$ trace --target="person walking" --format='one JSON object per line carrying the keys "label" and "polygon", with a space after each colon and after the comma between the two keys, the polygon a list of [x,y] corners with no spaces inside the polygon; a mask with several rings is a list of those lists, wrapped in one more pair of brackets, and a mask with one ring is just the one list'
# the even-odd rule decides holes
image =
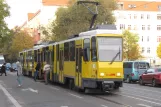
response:
{"label": "person walking", "polygon": [[44,68],[43,68],[45,81],[46,86],[48,83],[48,78],[51,68],[50,70],[50,66],[48,62],[45,62]]}
{"label": "person walking", "polygon": [[35,69],[36,69],[35,73],[34,74],[34,79],[36,82],[36,80],[38,76],[39,71],[41,67],[41,65],[39,61],[38,62]]}
{"label": "person walking", "polygon": [[22,84],[22,67],[20,62],[19,61],[18,59],[16,63],[17,67],[17,76],[18,86],[21,86]]}
{"label": "person walking", "polygon": [[0,76],[4,75],[3,74],[4,72],[6,77],[7,76],[6,71],[6,63],[4,63],[1,68],[1,72]]}

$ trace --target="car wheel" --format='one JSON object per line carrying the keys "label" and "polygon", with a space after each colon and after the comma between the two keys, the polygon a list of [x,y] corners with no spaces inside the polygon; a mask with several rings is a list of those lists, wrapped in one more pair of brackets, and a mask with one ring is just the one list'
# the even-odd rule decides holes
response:
{"label": "car wheel", "polygon": [[139,79],[139,84],[142,85],[144,85],[142,78]]}
{"label": "car wheel", "polygon": [[152,81],[152,86],[155,87],[157,86],[156,81],[154,78]]}
{"label": "car wheel", "polygon": [[127,83],[131,83],[131,81],[129,77],[129,75],[126,80]]}

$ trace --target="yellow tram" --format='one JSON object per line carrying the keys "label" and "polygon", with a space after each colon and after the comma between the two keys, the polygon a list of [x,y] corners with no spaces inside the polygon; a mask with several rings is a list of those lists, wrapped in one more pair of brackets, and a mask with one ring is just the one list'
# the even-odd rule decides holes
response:
{"label": "yellow tram", "polygon": [[[65,85],[69,85],[70,89],[72,89],[75,87],[83,90],[86,89],[99,89],[103,91],[107,91],[115,89],[117,89],[122,86],[123,78],[123,38],[121,34],[122,33],[115,29],[109,29],[114,27],[105,26],[104,24],[104,27],[98,27],[97,29],[88,31],[87,32],[83,32],[77,35],[74,35],[72,38],[62,41],[34,47],[34,48],[20,52],[19,54],[21,58],[21,62],[23,66],[23,71],[24,75],[31,76],[33,76],[35,71],[35,67],[38,61],[40,61],[43,69],[43,67],[44,61],[48,61],[52,67],[49,78],[50,78],[50,81],[60,83]],[[39,78],[43,78],[43,73],[42,68],[39,74]],[[112,26],[114,25],[109,25]]]}

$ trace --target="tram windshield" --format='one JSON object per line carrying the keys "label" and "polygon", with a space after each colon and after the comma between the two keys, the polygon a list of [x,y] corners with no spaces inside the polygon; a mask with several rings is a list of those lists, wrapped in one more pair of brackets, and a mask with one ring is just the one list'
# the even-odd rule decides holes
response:
{"label": "tram windshield", "polygon": [[115,38],[109,37],[98,37],[98,57],[99,61],[104,61],[102,62],[108,61],[112,63],[114,61],[122,61],[122,38],[116,37]]}

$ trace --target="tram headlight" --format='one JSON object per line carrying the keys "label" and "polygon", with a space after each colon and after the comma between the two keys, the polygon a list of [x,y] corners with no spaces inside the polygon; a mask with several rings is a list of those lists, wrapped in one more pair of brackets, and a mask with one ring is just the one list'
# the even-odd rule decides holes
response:
{"label": "tram headlight", "polygon": [[100,76],[104,76],[104,73],[100,73]]}
{"label": "tram headlight", "polygon": [[117,73],[117,76],[121,76],[121,73]]}

